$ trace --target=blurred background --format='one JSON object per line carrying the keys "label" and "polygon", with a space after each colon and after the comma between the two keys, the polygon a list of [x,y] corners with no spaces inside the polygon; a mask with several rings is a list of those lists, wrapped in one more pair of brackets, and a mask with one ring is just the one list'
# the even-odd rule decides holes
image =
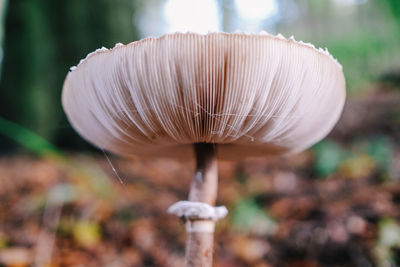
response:
{"label": "blurred background", "polygon": [[183,225],[175,218],[165,213],[169,205],[186,197],[194,167],[167,160],[148,161],[120,159],[96,150],[79,137],[70,126],[62,110],[60,98],[63,81],[68,71],[90,52],[102,46],[111,47],[118,42],[127,43],[149,36],[159,36],[167,32],[186,31],[205,33],[212,31],[233,31],[281,33],[328,49],[343,66],[347,84],[348,99],[341,120],[328,138],[301,154],[286,160],[253,160],[220,163],[219,203],[227,206],[231,212],[227,218],[219,222],[216,237],[215,266],[400,266],[400,64],[400,0],[111,0],[81,1],[26,0],[14,1],[0,0],[0,223],[0,266],[183,266],[185,234]]}

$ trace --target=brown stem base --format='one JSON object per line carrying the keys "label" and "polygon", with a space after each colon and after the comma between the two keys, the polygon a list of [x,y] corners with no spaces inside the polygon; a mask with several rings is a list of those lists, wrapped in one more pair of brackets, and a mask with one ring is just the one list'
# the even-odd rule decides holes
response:
{"label": "brown stem base", "polygon": [[[201,232],[187,231],[186,252],[186,256],[185,258],[186,266],[212,266],[213,254],[213,246],[214,232]],[[190,221],[186,224],[195,224],[202,221],[196,221],[192,222]],[[211,221],[207,221],[207,223],[211,223],[214,227],[215,222]],[[187,225],[187,229],[194,226]]]}

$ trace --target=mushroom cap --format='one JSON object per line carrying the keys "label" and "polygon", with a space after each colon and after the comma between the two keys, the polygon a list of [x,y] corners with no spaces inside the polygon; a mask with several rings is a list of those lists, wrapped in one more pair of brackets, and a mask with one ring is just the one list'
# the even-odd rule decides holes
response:
{"label": "mushroom cap", "polygon": [[156,38],[148,38],[125,45],[118,44],[111,50],[103,48],[92,53],[76,67],[71,68],[64,83],[62,98],[63,107],[71,124],[81,136],[98,147],[123,156],[165,157],[187,159],[193,156],[193,143],[216,143],[219,159],[237,159],[248,157],[283,155],[302,151],[325,137],[331,130],[339,118],[345,101],[345,81],[341,66],[326,50],[316,49],[313,45],[295,41],[294,38],[286,39],[282,35],[232,33],[211,33],[204,35],[192,33],[175,33]]}

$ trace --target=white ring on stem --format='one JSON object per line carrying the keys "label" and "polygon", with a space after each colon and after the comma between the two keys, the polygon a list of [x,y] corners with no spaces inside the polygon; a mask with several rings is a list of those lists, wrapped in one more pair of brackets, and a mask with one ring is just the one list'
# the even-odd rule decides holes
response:
{"label": "white ring on stem", "polygon": [[195,221],[190,220],[186,222],[186,231],[187,233],[196,232],[202,232],[213,233],[215,229],[215,221],[209,220],[193,220]]}
{"label": "white ring on stem", "polygon": [[185,201],[179,201],[171,205],[168,209],[168,213],[173,214],[179,217],[183,217],[188,220],[211,220],[215,222],[224,217],[228,214],[228,209],[224,206],[214,207],[206,203],[201,202]]}

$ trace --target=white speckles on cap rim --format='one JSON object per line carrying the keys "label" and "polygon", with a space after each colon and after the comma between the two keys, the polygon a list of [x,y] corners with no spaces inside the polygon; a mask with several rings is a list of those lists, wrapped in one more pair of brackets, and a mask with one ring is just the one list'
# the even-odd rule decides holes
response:
{"label": "white speckles on cap rim", "polygon": [[[232,33],[224,33],[227,34],[238,34],[260,36],[265,36],[271,38],[271,37],[296,43],[300,45],[314,49],[319,52],[327,56],[332,60],[342,69],[342,65],[330,54],[327,48],[324,49],[320,48],[317,49],[313,44],[301,41],[296,41],[293,35],[286,39],[280,32],[276,35],[271,34],[263,30],[256,34],[247,32],[239,31],[241,30],[237,30]],[[94,55],[102,52],[109,51],[109,49],[102,47],[90,53],[83,59],[79,62],[77,66],[70,67],[70,71],[73,71],[89,58]],[[149,37],[141,40],[162,38],[167,35],[173,35],[171,34],[167,34],[160,37]],[[125,46],[121,43],[116,43],[113,49]],[[182,34],[196,34],[198,33],[186,32],[176,32]],[[210,32],[205,35],[217,34],[217,32]],[[202,35],[201,33],[197,35]],[[177,33],[172,33],[175,34]],[[137,42],[132,42],[135,43]]]}

